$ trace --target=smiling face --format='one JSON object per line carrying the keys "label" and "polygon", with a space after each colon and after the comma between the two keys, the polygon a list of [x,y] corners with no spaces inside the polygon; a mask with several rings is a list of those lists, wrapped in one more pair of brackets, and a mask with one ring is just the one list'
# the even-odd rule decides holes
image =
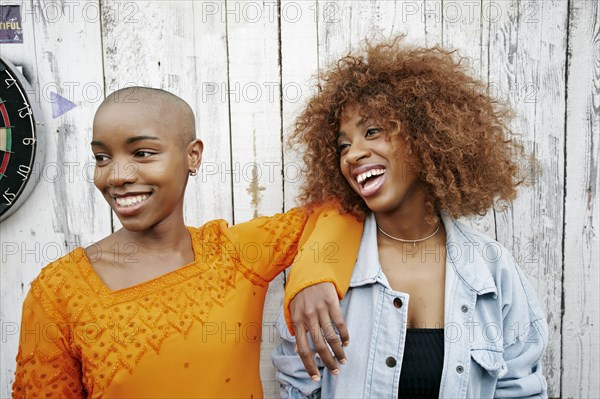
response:
{"label": "smiling face", "polygon": [[360,106],[353,104],[346,107],[341,120],[338,136],[338,148],[340,155],[340,167],[343,175],[352,189],[360,195],[370,209],[375,213],[404,213],[424,210],[425,185],[419,178],[416,163],[410,155],[406,146],[401,144],[396,146],[391,142],[388,134],[369,117],[361,114]]}
{"label": "smiling face", "polygon": [[99,109],[94,120],[92,148],[96,162],[94,182],[125,228],[132,231],[142,231],[147,230],[167,220],[178,220],[183,218],[183,199],[189,171],[198,167],[202,151],[202,143],[198,140],[183,144],[179,132],[186,128],[180,121],[186,116],[172,109],[162,109],[154,104],[143,103],[109,102]]}

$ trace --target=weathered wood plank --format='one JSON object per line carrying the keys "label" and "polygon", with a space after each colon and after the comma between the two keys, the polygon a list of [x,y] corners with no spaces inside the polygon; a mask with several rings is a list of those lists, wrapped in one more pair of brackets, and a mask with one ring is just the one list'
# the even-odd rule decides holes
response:
{"label": "weathered wood plank", "polygon": [[[458,2],[445,0],[441,6],[441,12],[443,16],[442,25],[442,43],[445,48],[452,50],[457,50],[457,56],[466,57],[472,75],[482,81],[494,86],[494,82],[488,82],[488,59],[490,18],[484,15],[482,1],[468,1]],[[485,233],[492,238],[496,239],[494,213],[492,208],[484,215],[465,218],[465,222]]]}
{"label": "weathered wood plank", "polygon": [[[289,136],[293,130],[296,118],[305,107],[307,100],[316,93],[316,78],[318,71],[316,1],[296,2],[298,1],[283,0],[281,6],[281,47],[282,63],[281,67],[282,81],[282,110],[284,153],[284,200],[286,209],[293,207],[297,204],[296,200],[303,177],[304,166],[301,153],[296,149],[288,148],[287,143]],[[302,43],[301,47],[297,43]]]}
{"label": "weathered wood plank", "polygon": [[406,35],[406,42],[417,45],[430,46],[441,42],[442,32],[440,0],[426,0],[417,2],[408,0],[388,1],[384,0],[362,1],[343,0],[332,2],[318,2],[318,24],[319,64],[320,68],[325,68],[350,51],[357,48],[366,38],[378,40],[382,38],[401,34]]}
{"label": "weathered wood plank", "polygon": [[[141,1],[133,2],[109,1],[103,7],[103,46],[107,92],[134,85],[148,86],[167,90],[181,97],[189,103],[196,115],[197,136],[204,141],[203,166],[196,177],[190,177],[186,195],[185,210],[186,224],[199,225],[211,219],[222,218],[232,221],[232,196],[230,175],[226,172],[230,169],[229,117],[226,93],[226,51],[225,22],[217,15],[212,14],[209,5],[217,6],[220,2],[200,3],[185,1]],[[114,216],[115,227],[119,226],[118,219]]]}
{"label": "weathered wood plank", "polygon": [[262,215],[266,215],[281,211],[283,203],[282,155],[280,100],[279,42],[277,11],[277,2],[259,2],[227,1],[224,12],[227,25],[229,74],[229,90],[230,102],[234,208],[234,220],[238,222]]}
{"label": "weathered wood plank", "polygon": [[[191,92],[195,94],[197,133],[204,143],[203,164],[198,176],[190,180],[190,190],[196,194],[192,196],[186,195],[186,215],[198,225],[210,219],[221,218],[233,223],[233,193],[231,172],[230,141],[229,99],[227,95],[228,80],[227,71],[227,44],[225,20],[211,9],[211,5],[219,7],[225,4],[223,0],[215,2],[193,2],[194,20],[194,60],[192,68],[195,72],[195,82],[190,85]],[[198,213],[200,217],[191,218],[193,212]]]}
{"label": "weathered wood plank", "polygon": [[541,166],[540,174],[531,175],[532,185],[521,190],[517,199],[505,212],[497,213],[497,228],[498,240],[509,248],[535,288],[549,323],[549,343],[544,358],[545,373],[548,383],[550,397],[560,393],[561,347],[560,333],[561,327],[562,256],[564,167],[564,123],[565,91],[564,73],[566,46],[567,3],[562,1],[526,2],[511,2],[492,2],[489,7],[501,15],[491,25],[490,60],[490,82],[497,82],[500,93],[508,93],[511,104],[517,111],[517,117],[512,125],[515,131],[522,134],[527,150],[535,155]]}
{"label": "weathered wood plank", "polygon": [[[278,2],[226,1],[220,12],[227,24],[229,106],[231,118],[231,145],[233,178],[234,218],[235,222],[242,222],[257,216],[274,214],[283,210],[282,141],[281,118],[281,89]],[[265,393],[270,396],[277,392],[270,357],[275,341],[269,337],[271,328],[267,327],[263,333],[261,349],[261,376]],[[269,326],[275,318],[282,295],[282,276],[270,283],[263,314],[263,325]]]}
{"label": "weathered wood plank", "polygon": [[[26,203],[0,226],[2,249],[0,290],[2,306],[0,312],[3,327],[0,357],[0,397],[10,397],[18,343],[18,327],[21,317],[21,305],[30,283],[43,266],[80,245],[86,245],[111,232],[108,206],[90,181],[94,171],[88,167],[93,160],[89,146],[93,113],[97,100],[103,98],[102,72],[99,19],[94,17],[99,10],[98,2],[64,4],[47,1],[21,1],[25,34],[23,44],[0,44],[2,56],[21,64],[27,77],[36,91],[37,101],[45,119],[46,133],[45,163],[37,166],[41,169],[41,179]],[[75,108],[66,113],[54,116],[52,91],[77,104]]]}
{"label": "weathered wood plank", "polygon": [[599,286],[600,245],[599,238],[600,202],[597,191],[600,184],[598,161],[600,134],[600,7],[596,1],[572,1],[570,5],[569,23],[568,76],[566,126],[566,181],[564,249],[564,310],[562,328],[562,357],[561,396],[565,398],[590,398],[600,396],[600,363],[597,358],[600,351],[600,305]]}
{"label": "weathered wood plank", "polygon": [[[283,148],[283,166],[282,171],[283,179],[284,208],[287,210],[297,205],[297,198],[303,174],[303,163],[299,152],[288,148],[287,141],[292,130],[295,119],[304,106],[306,101],[315,91],[314,82],[311,78],[317,71],[317,28],[315,11],[316,1],[301,2],[285,0],[279,6],[279,28],[281,52],[281,108]],[[274,323],[282,307],[283,289],[283,274],[271,283],[265,304],[263,316],[263,338],[261,350],[261,373],[265,397],[279,397],[279,386],[275,379],[275,373],[270,356],[273,348],[281,342]]]}

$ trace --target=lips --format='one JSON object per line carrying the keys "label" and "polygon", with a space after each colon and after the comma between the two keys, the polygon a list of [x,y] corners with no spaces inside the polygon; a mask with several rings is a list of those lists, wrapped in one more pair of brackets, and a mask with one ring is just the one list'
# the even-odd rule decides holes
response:
{"label": "lips", "polygon": [[372,164],[368,165],[363,165],[353,170],[352,175],[358,186],[359,193],[363,198],[367,198],[376,195],[383,185],[386,179],[386,169],[383,165],[377,164]]}

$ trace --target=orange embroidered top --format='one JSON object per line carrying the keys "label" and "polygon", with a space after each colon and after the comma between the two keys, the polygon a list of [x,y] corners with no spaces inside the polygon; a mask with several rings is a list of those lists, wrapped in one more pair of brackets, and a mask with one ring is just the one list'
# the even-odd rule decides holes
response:
{"label": "orange embroidered top", "polygon": [[314,282],[327,280],[347,285],[356,259],[362,227],[351,215],[342,216],[335,211],[320,209],[311,214],[299,208],[283,214],[255,219],[249,222],[229,227],[225,221],[212,221],[199,228],[189,228],[196,260],[182,268],[141,284],[115,291],[108,289],[95,272],[82,247],[47,266],[33,282],[24,303],[15,381],[13,387],[13,398],[73,398],[90,397],[139,398],[262,397],[259,363],[263,305],[268,282],[294,261],[293,269],[304,269],[303,278],[298,278],[285,292],[295,293],[310,279]]}

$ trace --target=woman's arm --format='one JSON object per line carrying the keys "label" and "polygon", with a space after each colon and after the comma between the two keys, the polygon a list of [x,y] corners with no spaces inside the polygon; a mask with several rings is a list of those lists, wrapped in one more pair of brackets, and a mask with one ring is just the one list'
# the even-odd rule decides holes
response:
{"label": "woman's arm", "polygon": [[[285,213],[272,216],[259,218],[234,226],[230,230],[231,237],[238,247],[241,264],[265,281],[270,281],[288,266],[292,264],[284,299],[286,319],[289,328],[294,334],[294,325],[298,327],[298,349],[309,373],[314,376],[319,375],[314,363],[313,352],[308,346],[306,331],[311,332],[315,336],[325,336],[329,345],[340,362],[344,361],[345,357],[340,340],[347,342],[349,338],[339,307],[339,300],[347,290],[360,244],[363,224],[353,216],[339,213],[336,204],[331,203],[311,208],[295,208]],[[314,345],[325,365],[333,371],[338,367],[326,343],[322,340]],[[298,296],[290,308],[290,302]],[[319,284],[327,281],[332,284]],[[338,330],[340,337],[335,334]]]}
{"label": "woman's arm", "polygon": [[335,285],[340,297],[347,289],[358,251],[362,230],[362,223],[350,214],[340,214],[335,203],[329,203],[319,206],[294,208],[286,212],[268,217],[261,217],[232,226],[225,232],[232,242],[231,250],[237,252],[241,263],[247,270],[266,282],[270,281],[292,264],[286,297],[288,303],[302,289],[320,282],[329,281]]}

